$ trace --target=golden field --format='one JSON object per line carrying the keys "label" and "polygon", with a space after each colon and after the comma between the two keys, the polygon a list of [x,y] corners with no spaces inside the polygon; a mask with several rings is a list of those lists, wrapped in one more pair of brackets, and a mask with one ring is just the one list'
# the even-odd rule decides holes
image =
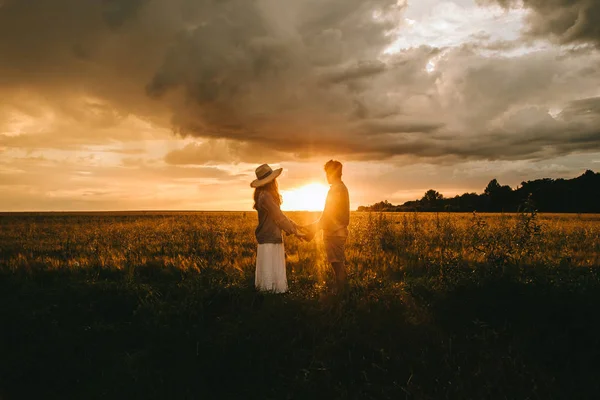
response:
{"label": "golden field", "polygon": [[[290,236],[285,238],[290,293],[279,295],[258,292],[253,288],[256,245],[253,233],[257,219],[254,212],[109,212],[105,213],[34,213],[0,214],[0,300],[2,307],[0,338],[0,398],[222,398],[277,399],[285,398],[418,399],[594,398],[600,390],[597,362],[600,356],[600,215],[404,213],[352,213],[347,249],[349,289],[344,296],[329,295],[332,278],[320,236],[308,244]],[[300,224],[314,221],[318,213],[288,213]]]}

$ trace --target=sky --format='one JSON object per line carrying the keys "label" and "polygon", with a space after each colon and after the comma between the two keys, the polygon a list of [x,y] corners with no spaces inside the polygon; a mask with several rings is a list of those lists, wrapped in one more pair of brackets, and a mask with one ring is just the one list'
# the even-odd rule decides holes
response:
{"label": "sky", "polygon": [[515,188],[523,181],[542,178],[574,178],[588,169],[600,171],[600,3],[596,0],[461,0],[445,1],[423,0],[146,0],[50,1],[0,0],[0,211],[121,210],[251,210],[254,169],[262,163],[285,169],[278,182],[284,196],[283,208],[318,208],[327,189],[322,165],[331,158],[344,162],[344,180],[349,189],[352,209],[384,200],[397,204],[419,198],[430,188],[448,197],[467,192],[481,192],[492,178]]}

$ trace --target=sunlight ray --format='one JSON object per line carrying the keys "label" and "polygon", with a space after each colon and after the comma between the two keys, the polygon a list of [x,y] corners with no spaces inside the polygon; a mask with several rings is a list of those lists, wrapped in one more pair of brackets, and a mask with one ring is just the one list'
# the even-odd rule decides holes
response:
{"label": "sunlight ray", "polygon": [[312,183],[290,190],[282,190],[281,193],[283,198],[282,209],[288,211],[302,210],[303,211],[319,211],[323,209],[328,190],[326,185],[319,183]]}

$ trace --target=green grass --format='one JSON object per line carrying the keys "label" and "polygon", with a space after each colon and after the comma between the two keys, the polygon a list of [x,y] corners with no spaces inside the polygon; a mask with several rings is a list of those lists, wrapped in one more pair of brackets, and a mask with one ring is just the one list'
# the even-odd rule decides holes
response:
{"label": "green grass", "polygon": [[[352,214],[347,254],[351,288],[345,297],[325,297],[332,278],[319,237],[309,244],[286,237],[287,268],[291,292],[284,295],[262,294],[253,289],[255,250],[254,234],[255,213],[230,213],[4,214],[0,216],[0,395],[4,399],[39,398],[314,398],[505,399],[596,398],[600,388],[600,313],[600,215]],[[316,215],[293,212],[296,222],[310,222]]]}

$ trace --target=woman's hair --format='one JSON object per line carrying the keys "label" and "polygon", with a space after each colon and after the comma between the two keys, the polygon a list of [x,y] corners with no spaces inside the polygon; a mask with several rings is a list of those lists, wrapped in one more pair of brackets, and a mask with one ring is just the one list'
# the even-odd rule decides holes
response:
{"label": "woman's hair", "polygon": [[270,182],[262,186],[256,188],[254,192],[254,204],[253,208],[257,210],[257,205],[259,196],[261,192],[267,192],[271,194],[277,203],[277,204],[282,205],[282,198],[279,192],[278,187],[277,180],[275,179]]}

